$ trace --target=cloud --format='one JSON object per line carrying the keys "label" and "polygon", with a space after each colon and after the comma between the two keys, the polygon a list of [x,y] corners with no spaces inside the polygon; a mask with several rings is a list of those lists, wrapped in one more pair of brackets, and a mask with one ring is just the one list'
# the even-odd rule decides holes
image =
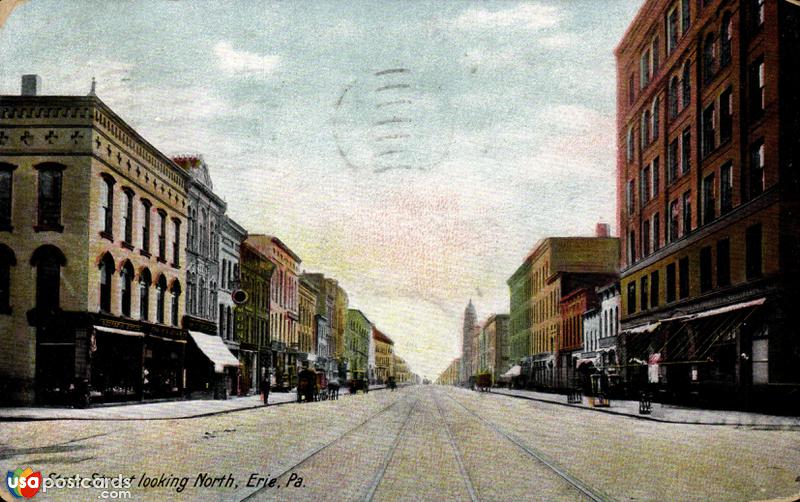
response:
{"label": "cloud", "polygon": [[228,41],[220,41],[214,46],[213,51],[217,58],[217,65],[225,74],[241,76],[263,77],[272,73],[280,65],[280,56],[274,55],[262,55],[247,51],[235,49]]}
{"label": "cloud", "polygon": [[556,7],[543,5],[536,3],[527,3],[508,9],[493,11],[482,8],[471,8],[463,12],[453,23],[454,27],[463,30],[482,30],[502,28],[537,30],[552,28],[558,25],[560,21],[560,12]]}

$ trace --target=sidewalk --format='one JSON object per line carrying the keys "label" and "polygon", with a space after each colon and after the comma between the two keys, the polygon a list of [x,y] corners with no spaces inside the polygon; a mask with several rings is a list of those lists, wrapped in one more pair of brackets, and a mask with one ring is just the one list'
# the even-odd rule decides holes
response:
{"label": "sidewalk", "polygon": [[628,416],[635,418],[668,423],[713,425],[744,426],[795,429],[800,429],[800,417],[790,417],[738,411],[698,409],[657,403],[652,403],[652,411],[650,415],[639,415],[639,402],[630,400],[611,400],[609,407],[593,407],[589,404],[588,397],[584,396],[582,404],[568,404],[566,395],[511,389],[493,388],[490,393],[557,404],[571,407],[612,414]]}
{"label": "sidewalk", "polygon": [[[0,407],[0,422],[7,421],[77,420],[161,420],[194,418],[263,407],[260,395],[236,397],[225,400],[190,400],[164,401],[155,403],[127,404],[93,407],[85,409],[46,407]],[[269,397],[269,406],[287,404],[296,402],[296,392],[270,392]],[[349,393],[345,387],[340,393],[340,398],[348,396]],[[383,386],[370,386],[370,390],[381,390]]]}

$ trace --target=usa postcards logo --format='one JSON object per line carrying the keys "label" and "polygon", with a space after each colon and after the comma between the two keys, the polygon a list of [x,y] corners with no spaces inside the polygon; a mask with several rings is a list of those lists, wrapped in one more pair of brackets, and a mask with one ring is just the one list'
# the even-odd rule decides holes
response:
{"label": "usa postcards logo", "polygon": [[18,468],[14,471],[8,471],[6,481],[9,492],[16,498],[31,498],[37,494],[42,484],[42,475],[40,471],[35,472],[29,467],[25,469]]}

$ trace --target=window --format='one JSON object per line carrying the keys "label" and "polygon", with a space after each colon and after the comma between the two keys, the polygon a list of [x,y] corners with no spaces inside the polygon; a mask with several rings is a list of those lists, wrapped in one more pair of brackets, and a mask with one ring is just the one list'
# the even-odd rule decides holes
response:
{"label": "window", "polygon": [[633,104],[635,100],[635,83],[634,85],[635,78],[633,73],[632,72],[629,78],[628,91],[629,106]]}
{"label": "window", "polygon": [[751,116],[753,120],[760,118],[763,114],[765,107],[765,70],[763,56],[760,56],[756,61],[751,64],[749,71],[749,85],[750,93],[749,100]]}
{"label": "window", "polygon": [[101,220],[103,227],[101,234],[108,239],[113,239],[113,220],[114,198],[114,192],[113,188],[115,184],[115,179],[108,175],[104,174],[102,176],[103,180],[101,184]]}
{"label": "window", "polygon": [[628,162],[632,161],[634,152],[634,148],[633,127],[629,126],[627,133],[626,144],[626,154]]}
{"label": "window", "polygon": [[675,302],[676,298],[676,267],[675,263],[667,264],[666,271],[666,277],[667,281],[666,288],[666,299],[667,303]]}
{"label": "window", "polygon": [[670,81],[668,85],[668,116],[670,120],[674,119],[677,115],[679,110],[678,95],[678,80],[677,76],[673,76]]}
{"label": "window", "polygon": [[635,281],[631,281],[627,287],[627,301],[628,315],[635,313],[636,309],[636,285]]}
{"label": "window", "polygon": [[746,278],[749,280],[762,276],[762,231],[761,224],[756,224],[746,229]]}
{"label": "window", "polygon": [[729,86],[720,96],[720,145],[730,141],[732,135],[732,127],[733,121],[732,119],[733,109],[732,90]]}
{"label": "window", "polygon": [[651,272],[650,279],[650,302],[651,308],[658,307],[660,301],[659,298],[659,274],[658,270]]}
{"label": "window", "polygon": [[652,74],[655,75],[660,66],[660,43],[658,37],[654,37],[651,44],[652,46],[651,50],[652,64]]}
{"label": "window", "polygon": [[715,193],[715,176],[713,172],[704,178],[703,183],[703,223],[707,224],[714,220],[716,216],[715,211],[716,204]]}
{"label": "window", "polygon": [[752,198],[758,196],[763,192],[765,183],[764,182],[765,161],[764,158],[764,145],[763,138],[751,146],[750,159],[750,197]]}
{"label": "window", "polygon": [[650,76],[650,53],[648,48],[641,56],[640,59],[640,89],[642,89],[648,84]]}
{"label": "window", "polygon": [[682,209],[683,235],[688,235],[691,231],[691,199],[690,192],[685,192],[682,197]]}
{"label": "window", "polygon": [[0,162],[0,231],[12,231],[12,212],[13,178],[13,172],[16,166],[9,164]]}
{"label": "window", "polygon": [[676,5],[668,12],[666,21],[667,31],[667,52],[670,53],[676,49],[679,36],[678,13],[678,9]]}
{"label": "window", "polygon": [[651,140],[650,135],[650,123],[651,119],[649,110],[645,110],[641,118],[641,127],[640,131],[642,148],[649,144]]}
{"label": "window", "polygon": [[0,314],[11,314],[10,296],[11,278],[11,266],[16,266],[16,258],[14,252],[6,245],[0,244]]}
{"label": "window", "polygon": [[682,0],[681,3],[682,34],[686,34],[691,24],[690,0]]}
{"label": "window", "polygon": [[751,15],[752,26],[755,31],[761,28],[765,20],[765,0],[750,0],[752,10]]}
{"label": "window", "polygon": [[173,266],[177,268],[180,267],[180,239],[181,221],[177,218],[173,218],[173,228],[174,232],[173,237]]}
{"label": "window", "polygon": [[206,212],[203,208],[200,212],[199,232],[198,239],[198,252],[204,255],[207,255],[207,239],[206,216]]}
{"label": "window", "polygon": [[51,314],[60,309],[60,270],[62,266],[66,265],[66,259],[61,250],[51,245],[44,245],[36,249],[31,258],[31,263],[36,269],[36,311],[40,314]]}
{"label": "window", "polygon": [[652,162],[652,194],[654,198],[659,192],[660,188],[660,171],[659,158],[655,157]]}
{"label": "window", "polygon": [[700,251],[700,289],[701,293],[709,291],[712,287],[712,255],[710,246],[705,246]]}
{"label": "window", "polygon": [[682,107],[685,108],[689,106],[691,99],[691,67],[690,62],[687,61],[684,65],[683,69],[682,80]]}
{"label": "window", "polygon": [[124,195],[125,209],[123,217],[124,243],[131,244],[133,240],[133,206],[134,196],[132,191],[125,187],[123,190]]}
{"label": "window", "polygon": [[179,282],[176,278],[172,283],[170,288],[171,296],[171,324],[177,327],[179,324],[179,302],[181,291],[181,287]]}
{"label": "window", "polygon": [[158,280],[156,287],[156,322],[164,324],[165,296],[167,285],[165,277],[161,275]]}
{"label": "window", "polygon": [[720,67],[724,67],[731,63],[731,44],[732,40],[731,23],[731,18],[730,13],[727,12],[723,15],[720,32]]}
{"label": "window", "polygon": [[707,85],[712,81],[717,71],[716,50],[716,42],[714,34],[709,33],[704,40],[703,49],[703,82]]}
{"label": "window", "polygon": [[64,167],[58,164],[46,163],[36,167],[38,170],[38,226],[37,230],[47,230],[62,231],[61,220],[62,174]]}
{"label": "window", "polygon": [[653,103],[652,108],[652,140],[655,141],[659,136],[660,109],[660,98],[656,97]]}
{"label": "window", "polygon": [[681,299],[686,299],[689,295],[689,262],[688,257],[684,257],[679,260],[679,295]]}
{"label": "window", "polygon": [[668,182],[673,182],[678,176],[678,140],[677,138],[669,144],[667,155],[668,157]]}
{"label": "window", "polygon": [[629,234],[628,259],[629,257],[628,263],[632,263],[636,261],[636,250],[635,233],[632,229]]}
{"label": "window", "polygon": [[720,168],[720,213],[724,214],[730,211],[732,207],[733,182],[732,177],[732,163],[728,162]]}
{"label": "window", "polygon": [[112,279],[115,268],[115,264],[112,257],[108,252],[102,258],[99,265],[100,277],[100,302],[99,306],[101,312],[111,313],[111,308],[112,284]]}
{"label": "window", "polygon": [[134,272],[133,267],[129,261],[126,261],[120,272],[121,310],[122,316],[131,317],[132,283]]}
{"label": "window", "polygon": [[139,295],[140,307],[139,316],[141,320],[149,321],[149,305],[150,297],[149,292],[152,281],[151,275],[148,269],[144,268],[140,274],[139,281]]}
{"label": "window", "polygon": [[652,218],[653,224],[652,222],[653,242],[653,250],[656,251],[660,248],[660,220],[659,213],[655,213]]}
{"label": "window", "polygon": [[717,242],[717,283],[718,287],[728,286],[731,284],[730,279],[730,243],[729,239],[723,239]]}
{"label": "window", "polygon": [[682,135],[681,156],[681,173],[685,174],[689,172],[691,168],[691,130],[688,128],[683,131]]}
{"label": "window", "polygon": [[679,215],[678,202],[679,201],[675,200],[670,203],[670,215],[669,219],[668,240],[670,242],[675,242],[678,238],[678,228]]}
{"label": "window", "polygon": [[650,245],[651,241],[650,226],[650,221],[645,219],[642,223],[641,241],[642,243],[642,256],[644,257],[650,255]]}
{"label": "window", "polygon": [[648,276],[643,276],[640,280],[640,308],[643,312],[649,308],[648,301],[648,291],[649,293]]}
{"label": "window", "polygon": [[650,200],[651,177],[650,172],[650,166],[646,166],[642,171],[640,178],[640,190],[641,204],[643,205]]}
{"label": "window", "polygon": [[158,260],[164,262],[166,261],[166,219],[167,221],[166,212],[160,208],[157,212],[159,217],[158,224]]}
{"label": "window", "polygon": [[627,187],[627,211],[629,215],[634,213],[634,180],[629,180]]}
{"label": "window", "polygon": [[142,234],[141,251],[148,256],[150,251],[151,219],[151,203],[146,199],[141,199],[142,209]]}
{"label": "window", "polygon": [[714,103],[712,103],[704,109],[702,116],[702,134],[703,156],[709,155],[715,148],[715,110]]}

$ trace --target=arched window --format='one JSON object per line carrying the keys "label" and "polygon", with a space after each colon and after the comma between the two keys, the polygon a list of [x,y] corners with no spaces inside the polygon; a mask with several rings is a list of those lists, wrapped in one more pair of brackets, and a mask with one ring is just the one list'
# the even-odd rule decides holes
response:
{"label": "arched window", "polygon": [[678,107],[678,80],[677,76],[673,76],[670,81],[668,87],[668,100],[669,116],[670,120],[675,118],[677,116],[679,108]]}
{"label": "arched window", "polygon": [[731,15],[727,11],[722,18],[720,33],[720,67],[726,67],[731,61],[731,45],[732,41],[731,20]]}
{"label": "arched window", "polygon": [[685,108],[689,106],[691,98],[691,64],[688,60],[684,65],[682,75],[682,107]]}
{"label": "arched window", "polygon": [[206,212],[204,209],[200,211],[199,230],[199,234],[198,238],[199,242],[199,247],[198,252],[202,254],[207,254],[207,236],[206,234],[207,230],[206,225]]}
{"label": "arched window", "polygon": [[206,313],[207,298],[206,295],[205,279],[202,277],[200,277],[199,282],[199,292],[197,310],[199,316],[204,317]]}
{"label": "arched window", "polygon": [[157,211],[159,219],[158,220],[158,260],[165,263],[166,261],[166,221],[167,217],[166,212],[162,209],[158,209]]}
{"label": "arched window", "polygon": [[0,231],[12,231],[12,209],[13,177],[13,172],[17,166],[8,163],[0,162]]}
{"label": "arched window", "polygon": [[627,133],[626,142],[626,154],[628,162],[632,161],[633,157],[634,149],[633,141],[634,143],[633,130],[633,126],[629,126]]}
{"label": "arched window", "polygon": [[709,33],[704,40],[703,49],[703,81],[706,85],[712,81],[717,69],[716,64],[717,64],[716,57],[716,40],[713,33]]}
{"label": "arched window", "polygon": [[640,130],[642,149],[646,145],[650,143],[650,110],[645,110],[642,116],[641,121],[641,132]]}
{"label": "arched window", "polygon": [[163,274],[159,278],[156,284],[156,294],[157,292],[156,305],[157,310],[156,313],[156,322],[164,324],[165,304],[165,295],[167,288],[167,284],[166,279]]}
{"label": "arched window", "polygon": [[38,220],[37,231],[64,231],[61,222],[62,175],[65,166],[54,163],[45,163],[34,166],[38,171]]}
{"label": "arched window", "polygon": [[181,287],[179,281],[175,278],[172,283],[170,288],[171,296],[171,324],[174,326],[178,326],[179,318],[179,302],[181,291]]}
{"label": "arched window", "polygon": [[120,310],[123,316],[130,317],[131,313],[132,288],[132,284],[134,273],[134,269],[130,262],[126,260],[120,270],[120,288],[121,308]]}
{"label": "arched window", "polygon": [[210,227],[210,254],[212,259],[216,259],[218,254],[217,249],[216,225],[212,220]]}
{"label": "arched window", "polygon": [[152,279],[150,271],[146,268],[144,268],[139,275],[139,282],[140,320],[149,320],[149,302],[150,300],[149,291],[152,284]]}
{"label": "arched window", "polygon": [[102,233],[105,238],[113,239],[113,221],[114,199],[114,191],[113,189],[115,182],[114,178],[104,173],[102,174],[101,193],[101,213],[100,215],[103,226]]}
{"label": "arched window", "polygon": [[660,109],[660,97],[657,96],[654,101],[652,105],[652,140],[655,141],[659,136]]}
{"label": "arched window", "polygon": [[133,191],[128,187],[123,188],[124,198],[123,226],[124,238],[124,242],[131,245],[133,241],[133,225],[134,203],[134,196]]}
{"label": "arched window", "polygon": [[151,228],[151,209],[152,205],[150,201],[146,199],[141,199],[142,211],[142,236],[141,249],[148,257],[150,252]]}
{"label": "arched window", "polygon": [[0,314],[11,314],[10,297],[10,290],[11,282],[10,277],[11,267],[16,265],[16,258],[12,249],[5,245],[0,244]]}
{"label": "arched window", "polygon": [[101,259],[99,264],[100,278],[100,311],[109,313],[111,310],[112,284],[112,279],[115,268],[115,263],[110,253],[105,253]]}
{"label": "arched window", "polygon": [[172,263],[174,267],[179,268],[180,266],[180,254],[181,246],[180,241],[181,225],[181,221],[177,218],[173,218],[173,256]]}
{"label": "arched window", "polygon": [[43,245],[35,250],[31,258],[31,265],[37,269],[36,274],[36,311],[40,314],[46,314],[56,312],[60,307],[60,271],[61,267],[66,265],[66,259],[62,251],[57,247],[50,245]]}

